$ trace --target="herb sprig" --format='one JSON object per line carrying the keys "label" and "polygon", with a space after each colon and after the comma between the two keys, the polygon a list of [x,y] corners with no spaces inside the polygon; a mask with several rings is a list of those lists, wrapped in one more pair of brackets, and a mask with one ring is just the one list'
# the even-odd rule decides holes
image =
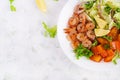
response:
{"label": "herb sprig", "polygon": [[52,27],[50,27],[44,22],[42,22],[42,26],[43,26],[45,30],[44,35],[47,36],[48,35],[52,38],[54,38],[56,36],[57,32],[57,26],[56,25]]}
{"label": "herb sprig", "polygon": [[15,6],[11,5],[10,6],[11,11],[16,11],[16,10]]}
{"label": "herb sprig", "polygon": [[87,1],[84,5],[84,6],[87,10],[93,7],[93,6],[96,1],[92,0],[94,1]]}
{"label": "herb sprig", "polygon": [[105,36],[102,37],[109,41],[112,41],[112,37],[110,36],[105,35]]}
{"label": "herb sprig", "polygon": [[83,56],[84,56],[89,59],[93,54],[92,51],[91,51],[83,46],[81,43],[76,49],[74,49],[75,54],[76,52],[76,58],[78,59]]}
{"label": "herb sprig", "polygon": [[115,60],[120,59],[120,55],[118,50],[117,52],[116,50],[114,58],[113,57],[112,61],[115,65],[116,63],[117,65],[117,61]]}
{"label": "herb sprig", "polygon": [[16,8],[13,4],[14,0],[9,0],[10,4],[10,7],[11,11],[15,12],[16,10]]}
{"label": "herb sprig", "polygon": [[54,0],[52,1],[56,1],[56,2],[60,0]]}
{"label": "herb sprig", "polygon": [[92,43],[92,47],[96,46],[98,43],[98,41],[96,40]]}

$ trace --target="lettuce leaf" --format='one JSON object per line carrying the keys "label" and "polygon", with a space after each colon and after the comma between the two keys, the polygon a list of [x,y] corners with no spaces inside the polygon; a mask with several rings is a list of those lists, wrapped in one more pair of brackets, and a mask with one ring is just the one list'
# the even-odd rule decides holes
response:
{"label": "lettuce leaf", "polygon": [[52,27],[50,27],[44,22],[42,22],[42,26],[44,27],[45,31],[44,35],[45,33],[45,36],[49,35],[52,39],[53,38],[56,36],[57,32],[57,26],[56,25]]}
{"label": "lettuce leaf", "polygon": [[114,58],[112,60],[113,63],[116,64],[117,64],[117,61],[116,60],[120,58],[119,52],[117,51],[116,50]]}
{"label": "lettuce leaf", "polygon": [[91,1],[87,1],[84,5],[84,7],[88,10],[93,7],[93,6],[96,1],[92,0]]}

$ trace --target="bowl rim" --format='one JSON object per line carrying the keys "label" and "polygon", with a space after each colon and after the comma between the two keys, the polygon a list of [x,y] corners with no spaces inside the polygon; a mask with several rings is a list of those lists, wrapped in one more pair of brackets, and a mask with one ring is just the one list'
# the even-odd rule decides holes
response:
{"label": "bowl rim", "polygon": [[[82,58],[78,60],[74,57],[76,56],[73,56],[74,53],[69,51],[66,52],[65,49],[66,45],[65,46],[65,42],[64,42],[60,40],[64,40],[66,34],[65,33],[61,33],[63,32],[62,29],[61,24],[64,20],[67,14],[67,18],[69,14],[69,16],[69,17],[66,22],[67,23],[69,18],[70,18],[71,15],[70,14],[74,13],[73,12],[73,9],[78,2],[78,0],[68,0],[68,1],[64,7],[63,8],[59,16],[57,26],[58,26],[57,31],[57,37],[60,45],[64,53],[72,62],[76,64],[80,67],[91,70],[98,71],[109,71],[118,70],[119,66],[120,68],[120,63],[116,65],[115,66],[112,62],[108,63],[104,63],[106,62],[102,63],[104,62],[97,63],[90,60],[88,60],[86,58],[82,57]],[[72,8],[69,6],[72,5],[73,6],[71,11],[69,8],[69,10],[68,12],[68,7]],[[67,45],[69,43],[70,45],[69,41],[67,43],[66,41]],[[67,13],[70,11],[72,12],[71,13]],[[69,54],[66,53],[69,52],[71,53]],[[85,63],[84,59],[85,60],[87,61]],[[89,63],[88,65],[87,60]],[[67,49],[69,49],[68,47]],[[63,45],[64,44],[64,47]],[[81,61],[83,62],[80,62]]]}

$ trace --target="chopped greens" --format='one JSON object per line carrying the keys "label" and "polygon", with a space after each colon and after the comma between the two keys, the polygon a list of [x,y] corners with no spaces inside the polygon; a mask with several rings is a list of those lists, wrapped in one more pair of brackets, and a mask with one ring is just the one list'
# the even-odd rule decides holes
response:
{"label": "chopped greens", "polygon": [[120,13],[117,13],[113,15],[113,20],[115,24],[115,25],[119,30],[120,28]]}
{"label": "chopped greens", "polygon": [[110,49],[110,45],[109,44],[105,44],[104,47],[104,49],[107,49],[105,50]]}
{"label": "chopped greens", "polygon": [[107,1],[105,5],[109,6],[110,8],[115,9],[116,6],[114,5],[112,1]]}
{"label": "chopped greens", "polygon": [[104,10],[108,15],[110,13],[111,9],[109,6],[106,6],[104,9]]}
{"label": "chopped greens", "polygon": [[117,61],[116,60],[120,58],[120,55],[118,51],[116,51],[115,54],[114,59],[113,57],[112,61],[115,65],[116,63],[117,65]]}
{"label": "chopped greens", "polygon": [[93,6],[95,2],[96,1],[87,1],[84,5],[84,6],[87,10],[93,7]]}
{"label": "chopped greens", "polygon": [[57,30],[57,26],[56,25],[52,27],[50,27],[44,22],[42,22],[42,25],[46,31],[45,30],[45,34],[44,32],[45,36],[49,35],[52,39],[53,38],[56,36]]}
{"label": "chopped greens", "polygon": [[117,28],[120,29],[120,23],[118,21],[115,23]]}
{"label": "chopped greens", "polygon": [[15,6],[11,5],[10,7],[11,11],[16,11],[16,10]]}
{"label": "chopped greens", "polygon": [[83,56],[87,57],[85,58],[89,58],[93,55],[92,51],[91,51],[88,49],[82,46],[84,45],[80,44],[76,49],[74,49],[75,54],[76,52],[76,58],[78,59]]}
{"label": "chopped greens", "polygon": [[116,11],[119,12],[120,12],[120,8],[117,8]]}
{"label": "chopped greens", "polygon": [[15,0],[9,0],[10,2],[11,5],[14,1]]}
{"label": "chopped greens", "polygon": [[98,41],[96,40],[92,43],[92,47],[96,46],[98,43]]}
{"label": "chopped greens", "polygon": [[105,35],[105,36],[102,37],[106,39],[109,41],[112,41],[112,37],[110,36]]}
{"label": "chopped greens", "polygon": [[14,0],[9,0],[10,4],[10,7],[11,11],[15,12],[16,10],[16,8],[13,4]]}
{"label": "chopped greens", "polygon": [[116,13],[113,17],[118,21],[120,21],[120,13]]}
{"label": "chopped greens", "polygon": [[53,0],[56,1],[60,1],[58,0]]}

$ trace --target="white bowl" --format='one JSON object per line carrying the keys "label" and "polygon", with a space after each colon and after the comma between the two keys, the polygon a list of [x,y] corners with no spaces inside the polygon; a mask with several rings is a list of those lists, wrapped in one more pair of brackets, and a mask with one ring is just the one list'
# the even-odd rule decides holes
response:
{"label": "white bowl", "polygon": [[119,59],[117,62],[119,63],[116,65],[115,65],[111,62],[108,63],[102,62],[99,63],[91,61],[92,60],[87,59],[84,57],[83,57],[78,60],[76,59],[75,54],[76,53],[74,53],[69,41],[67,40],[66,35],[63,30],[65,28],[66,28],[68,20],[72,15],[73,14],[73,10],[75,6],[80,0],[76,1],[78,0],[69,0],[65,6],[64,7],[62,11],[61,12],[60,17],[59,15],[58,26],[58,31],[57,29],[58,34],[58,38],[60,45],[64,52],[67,57],[73,62],[83,68],[84,68],[97,71],[103,71],[110,70],[108,71],[113,70],[118,70],[120,67],[120,63]]}

